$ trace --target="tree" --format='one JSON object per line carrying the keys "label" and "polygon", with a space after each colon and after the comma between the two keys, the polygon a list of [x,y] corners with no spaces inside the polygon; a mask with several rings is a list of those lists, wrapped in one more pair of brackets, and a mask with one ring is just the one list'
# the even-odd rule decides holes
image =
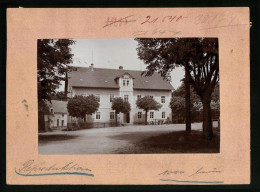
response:
{"label": "tree", "polygon": [[[176,106],[180,99],[184,100],[185,96],[185,92],[186,92],[184,83],[182,83],[172,94],[172,98],[170,104],[170,108],[172,109],[173,119],[176,117],[180,120],[178,121],[183,123],[185,121],[181,121],[182,118],[178,115],[180,114],[184,115],[185,118],[185,104],[177,106],[182,107],[181,112],[178,110],[173,110],[172,106]],[[202,115],[201,113],[203,109],[203,106],[199,96],[197,94],[193,88],[192,87],[190,91],[191,109],[191,118],[192,122],[196,121],[196,122],[204,120],[202,119]],[[218,119],[219,117],[219,85],[216,85],[211,97],[211,112],[212,116],[214,119]]]}
{"label": "tree", "polygon": [[57,89],[60,85],[60,81],[65,81],[65,77],[66,73],[69,69],[68,65],[72,62],[73,55],[71,51],[70,45],[74,44],[74,41],[69,39],[61,39],[57,40],[47,39],[39,39],[38,42],[37,62],[38,66],[37,70],[38,84],[38,99],[43,100],[50,100],[51,96],[55,95]]}
{"label": "tree", "polygon": [[[51,101],[51,97],[55,95],[56,91],[60,84],[60,82],[65,80],[64,76],[69,69],[68,64],[72,62],[73,55],[69,46],[75,42],[69,39],[61,39],[57,40],[49,39],[39,39],[37,43],[37,77],[38,99],[38,105],[39,111],[38,109],[39,122],[42,122],[44,117],[44,111],[40,110],[44,108],[44,101]],[[39,123],[39,130],[41,125]]]}
{"label": "tree", "polygon": [[163,106],[156,101],[150,96],[146,96],[142,98],[139,98],[136,102],[137,107],[144,110],[145,112],[145,123],[147,126],[147,117],[148,111],[153,110],[158,110]]}
{"label": "tree", "polygon": [[151,76],[156,71],[160,73],[162,77],[166,77],[169,72],[177,66],[183,66],[186,74],[185,81],[191,85],[199,96],[203,105],[203,136],[207,139],[212,139],[213,135],[210,109],[211,95],[215,87],[219,80],[219,70],[218,47],[218,39],[216,38],[163,38],[154,39],[154,38],[136,39],[138,42],[138,46],[137,50],[139,59],[143,60],[146,65],[147,63],[146,71],[143,73],[147,76]]}
{"label": "tree", "polygon": [[116,126],[117,124],[117,117],[120,112],[123,113],[127,113],[131,110],[131,106],[129,102],[128,101],[124,101],[121,97],[118,97],[113,99],[111,109],[114,110],[115,110],[115,116]]}
{"label": "tree", "polygon": [[90,95],[86,97],[85,97],[81,95],[76,95],[68,101],[67,107],[69,115],[73,117],[81,118],[85,121],[84,122],[86,128],[86,115],[91,115],[97,111],[99,107],[99,104],[95,96],[94,95]]}
{"label": "tree", "polygon": [[169,105],[172,111],[172,113],[173,117],[177,117],[177,121],[178,123],[181,122],[183,123],[183,119],[184,119],[186,114],[185,113],[185,99],[183,97],[177,96],[173,96],[175,97],[172,97]]}
{"label": "tree", "polygon": [[60,91],[56,93],[52,98],[52,99],[56,100],[67,101],[67,97],[68,98],[66,94],[64,93],[66,92]]}

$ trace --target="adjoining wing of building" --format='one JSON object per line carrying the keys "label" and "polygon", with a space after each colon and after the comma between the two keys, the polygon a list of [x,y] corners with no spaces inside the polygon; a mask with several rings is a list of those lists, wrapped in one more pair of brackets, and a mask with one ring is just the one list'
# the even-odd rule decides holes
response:
{"label": "adjoining wing of building", "polygon": [[68,115],[67,106],[67,101],[50,100],[52,101],[50,102],[46,101],[46,103],[49,107],[50,111],[50,114],[48,114],[44,115],[45,126],[44,128],[47,132],[48,128],[52,128],[50,129],[56,128],[66,128],[67,126],[67,113]]}
{"label": "adjoining wing of building", "polygon": [[163,105],[159,111],[150,111],[148,114],[148,121],[161,120],[171,120],[171,109],[169,108],[169,104],[173,87],[169,82],[165,80],[157,73],[149,77],[141,76],[142,71],[126,70],[120,66],[119,69],[115,69],[95,68],[93,64],[89,67],[78,67],[69,74],[69,78],[68,85],[70,93],[68,96],[72,97],[76,95],[82,95],[86,96],[92,94],[96,96],[100,104],[98,111],[92,115],[87,115],[87,122],[98,123],[115,122],[115,113],[111,108],[113,98],[117,97],[121,97],[126,100],[131,104],[131,110],[129,114],[119,114],[119,122],[126,123],[140,123],[144,122],[145,116],[145,112],[141,109],[137,108],[135,103],[138,98],[148,95],[154,98],[158,102]]}

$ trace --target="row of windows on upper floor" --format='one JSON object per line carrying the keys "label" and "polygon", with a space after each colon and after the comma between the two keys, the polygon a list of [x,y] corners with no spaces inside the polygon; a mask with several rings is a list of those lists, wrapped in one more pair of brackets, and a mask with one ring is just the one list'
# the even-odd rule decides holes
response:
{"label": "row of windows on upper floor", "polygon": [[[110,112],[110,119],[113,120],[115,119],[115,112]],[[101,112],[96,112],[96,119],[101,119]],[[137,116],[139,120],[140,119],[142,118],[142,112],[138,112]],[[152,120],[154,117],[154,112],[150,112],[149,116]],[[162,119],[166,118],[166,113],[164,112],[161,113],[161,118],[164,118]]]}
{"label": "row of windows on upper floor", "polygon": [[[129,95],[124,95],[124,101],[127,102],[129,101]],[[97,94],[95,95],[98,102],[100,102],[101,98],[100,100],[100,94]],[[114,98],[114,94],[110,94],[110,102],[112,102]],[[165,96],[161,96],[161,103],[165,103]],[[142,95],[137,95],[137,99],[143,98],[142,97]],[[81,94],[84,96],[86,96],[86,94]],[[149,96],[152,97],[153,99],[153,96]]]}

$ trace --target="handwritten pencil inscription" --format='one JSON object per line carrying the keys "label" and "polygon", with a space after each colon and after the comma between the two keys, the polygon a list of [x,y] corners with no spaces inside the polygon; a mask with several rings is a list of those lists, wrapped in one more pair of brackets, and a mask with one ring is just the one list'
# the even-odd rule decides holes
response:
{"label": "handwritten pencil inscription", "polygon": [[[188,172],[183,170],[176,169],[178,170],[166,170],[158,174],[159,177],[160,175],[160,180],[163,181],[182,183],[210,183],[214,184],[221,183],[225,183],[222,181],[216,181],[202,180],[198,180],[194,179],[199,177],[195,177],[197,176],[206,175],[209,179],[211,175],[212,176],[216,176],[216,174],[218,174],[222,173],[222,171],[216,168],[207,168],[201,167],[198,169],[194,169],[196,170],[192,172]],[[178,179],[178,178],[182,178],[183,179]]]}

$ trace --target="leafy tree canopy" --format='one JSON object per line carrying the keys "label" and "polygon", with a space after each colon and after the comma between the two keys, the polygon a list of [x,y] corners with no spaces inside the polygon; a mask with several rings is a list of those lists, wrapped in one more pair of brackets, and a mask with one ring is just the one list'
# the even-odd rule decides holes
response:
{"label": "leafy tree canopy", "polygon": [[112,110],[115,110],[116,114],[121,113],[119,112],[123,113],[127,113],[131,110],[131,106],[129,102],[125,101],[120,97],[116,97],[118,98],[114,98],[112,102]]}
{"label": "leafy tree canopy", "polygon": [[98,110],[99,106],[99,104],[94,95],[90,95],[86,97],[80,95],[76,95],[68,101],[67,108],[70,116],[75,117],[82,118],[85,120],[86,115],[88,114],[90,115],[94,113]]}
{"label": "leafy tree canopy", "polygon": [[145,75],[150,76],[156,71],[158,72],[165,78],[169,72],[173,69],[178,66],[184,66],[187,72],[187,76],[186,81],[191,84],[199,96],[203,97],[204,94],[210,95],[218,81],[219,74],[218,51],[218,38],[170,38],[172,39],[164,38],[137,38],[138,43],[138,47],[137,49],[139,58],[144,61],[147,66]]}
{"label": "leafy tree canopy", "polygon": [[161,104],[156,101],[151,97],[149,96],[144,96],[146,97],[139,98],[136,102],[137,107],[144,110],[144,111],[155,110],[159,110],[162,106]]}
{"label": "leafy tree canopy", "polygon": [[75,43],[73,40],[67,39],[60,39],[56,40],[50,39],[38,39],[37,54],[37,62],[38,66],[37,70],[38,86],[38,100],[51,100],[51,96],[55,95],[56,91],[60,84],[60,82],[65,80],[64,76],[69,69],[68,64],[72,62],[73,55],[71,52],[70,44],[71,45]]}

